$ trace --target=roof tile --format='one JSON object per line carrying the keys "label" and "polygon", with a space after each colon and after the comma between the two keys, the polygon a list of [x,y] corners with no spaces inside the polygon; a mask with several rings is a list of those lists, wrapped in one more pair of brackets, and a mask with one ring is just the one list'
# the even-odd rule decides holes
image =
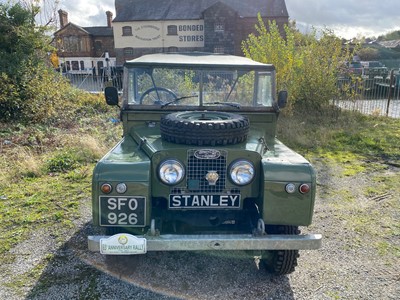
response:
{"label": "roof tile", "polygon": [[216,3],[220,2],[230,7],[234,10],[242,17],[256,17],[259,11],[263,17],[280,17],[278,16],[288,17],[286,5],[284,0],[197,0],[193,1],[189,0],[115,0],[116,13],[116,17],[113,22],[141,21],[158,20],[180,20],[201,19],[202,12]]}

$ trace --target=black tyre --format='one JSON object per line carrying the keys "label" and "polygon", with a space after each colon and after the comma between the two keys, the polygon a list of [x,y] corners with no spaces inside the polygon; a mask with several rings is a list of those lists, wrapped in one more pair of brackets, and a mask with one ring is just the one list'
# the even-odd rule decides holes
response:
{"label": "black tyre", "polygon": [[179,144],[183,144],[203,146],[208,145],[212,146],[221,145],[232,145],[246,141],[249,130],[249,120],[244,116],[236,114],[223,112],[195,111],[187,111],[169,114],[162,117],[160,126],[162,138],[166,141]]}
{"label": "black tyre", "polygon": [[[267,272],[276,275],[282,275],[289,274],[295,271],[295,267],[297,266],[297,259],[299,256],[299,250],[270,250],[268,251],[264,251],[261,259],[261,263],[265,268]],[[287,234],[296,235],[301,234],[297,226],[266,226],[266,230],[267,234]]]}

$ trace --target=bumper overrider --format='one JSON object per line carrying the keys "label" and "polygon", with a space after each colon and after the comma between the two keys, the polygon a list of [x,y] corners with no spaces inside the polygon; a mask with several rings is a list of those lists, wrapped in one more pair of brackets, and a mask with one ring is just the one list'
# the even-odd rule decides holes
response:
{"label": "bumper overrider", "polygon": [[134,236],[130,234],[121,233],[111,236],[88,236],[88,248],[90,251],[99,252],[103,254],[118,255],[124,254],[128,255],[133,254],[143,254],[149,251],[188,251],[211,250],[307,250],[320,249],[322,242],[322,234],[290,235],[257,235],[247,234],[193,235],[179,235],[171,234],[151,236]]}

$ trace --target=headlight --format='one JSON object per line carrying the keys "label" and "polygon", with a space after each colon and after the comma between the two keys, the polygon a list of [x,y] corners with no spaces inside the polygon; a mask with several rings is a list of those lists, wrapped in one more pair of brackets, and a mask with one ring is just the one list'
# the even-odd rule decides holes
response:
{"label": "headlight", "polygon": [[238,185],[244,185],[248,184],[253,180],[255,171],[253,164],[250,162],[245,160],[241,160],[236,162],[231,166],[230,171],[230,176],[233,182]]}
{"label": "headlight", "polygon": [[183,179],[184,175],[184,170],[183,165],[179,162],[175,160],[167,160],[162,163],[159,167],[159,176],[162,182],[169,185],[177,184],[178,183]]}

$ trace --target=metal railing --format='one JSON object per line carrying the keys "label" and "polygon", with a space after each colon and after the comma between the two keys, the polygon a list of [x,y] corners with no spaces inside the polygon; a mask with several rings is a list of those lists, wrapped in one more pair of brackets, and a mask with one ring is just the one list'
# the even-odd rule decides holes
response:
{"label": "metal railing", "polygon": [[117,87],[118,91],[122,91],[122,73],[113,74],[109,76],[101,75],[84,74],[64,73],[64,77],[68,79],[73,86],[91,93],[99,93],[103,91],[106,86],[111,85]]}
{"label": "metal railing", "polygon": [[338,97],[333,100],[334,105],[347,110],[358,111],[364,114],[400,118],[400,74],[396,74],[393,70],[387,78],[376,77],[374,78],[354,78],[338,79]]}

